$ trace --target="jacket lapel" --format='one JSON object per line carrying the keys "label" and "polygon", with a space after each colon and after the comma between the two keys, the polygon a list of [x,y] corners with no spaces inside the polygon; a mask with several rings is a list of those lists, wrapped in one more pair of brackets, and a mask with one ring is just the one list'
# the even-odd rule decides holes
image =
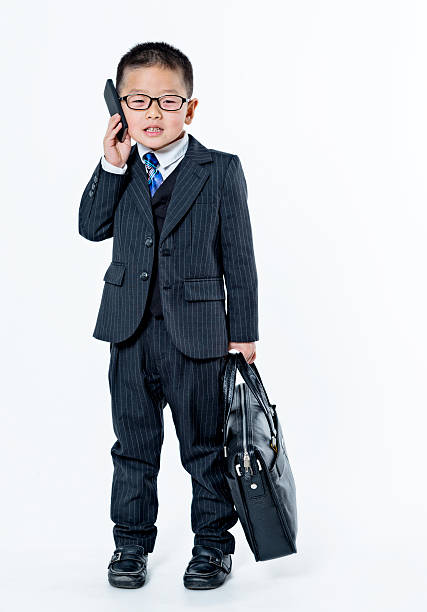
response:
{"label": "jacket lapel", "polygon": [[[179,163],[180,167],[171,196],[159,241],[160,246],[191,206],[210,174],[208,168],[202,165],[213,160],[210,151],[189,133],[189,141],[187,150],[183,158]],[[131,153],[132,159],[130,164],[131,170],[131,178],[129,185],[133,192],[134,197],[138,203],[145,220],[154,232],[154,225],[149,187],[145,167],[138,152],[136,143]]]}
{"label": "jacket lapel", "polygon": [[154,233],[154,224],[151,203],[151,199],[145,167],[140,157],[136,142],[132,148],[130,156],[129,155],[128,165],[130,172],[129,188],[141,211],[145,221]]}

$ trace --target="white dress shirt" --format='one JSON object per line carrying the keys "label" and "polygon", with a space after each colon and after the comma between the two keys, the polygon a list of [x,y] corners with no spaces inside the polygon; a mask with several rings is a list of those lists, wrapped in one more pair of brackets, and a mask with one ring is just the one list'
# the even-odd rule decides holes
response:
{"label": "white dress shirt", "polygon": [[[188,145],[188,134],[184,129],[184,135],[179,139],[157,150],[154,150],[138,142],[137,143],[138,152],[143,163],[143,155],[148,152],[154,153],[159,162],[159,169],[164,181],[167,177],[175,168],[185,155]],[[101,162],[102,168],[107,171],[117,174],[124,174],[128,168],[126,163],[122,169],[114,165],[113,165],[106,160],[104,155],[102,155]]]}

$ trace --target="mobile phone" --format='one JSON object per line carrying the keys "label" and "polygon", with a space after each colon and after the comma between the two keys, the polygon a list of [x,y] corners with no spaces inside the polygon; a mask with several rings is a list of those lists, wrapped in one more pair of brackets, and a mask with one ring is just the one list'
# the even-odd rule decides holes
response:
{"label": "mobile phone", "polygon": [[122,126],[117,135],[118,140],[122,142],[125,140],[128,128],[128,126],[117,91],[112,80],[113,79],[107,79],[104,91],[104,97],[111,117],[112,116],[117,113],[119,113],[121,117]]}

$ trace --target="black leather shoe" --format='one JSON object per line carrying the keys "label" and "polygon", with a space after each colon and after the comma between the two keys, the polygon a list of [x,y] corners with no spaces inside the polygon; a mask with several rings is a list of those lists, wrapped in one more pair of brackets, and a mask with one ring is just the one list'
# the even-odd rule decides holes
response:
{"label": "black leather shoe", "polygon": [[144,548],[139,545],[125,545],[116,548],[108,566],[108,581],[113,586],[123,588],[140,588],[145,582],[147,570],[147,565],[148,553],[144,555]]}
{"label": "black leather shoe", "polygon": [[192,557],[185,571],[183,578],[184,586],[190,589],[211,589],[222,585],[231,570],[232,565],[231,554],[227,554],[215,547],[198,545],[195,545],[192,550]]}

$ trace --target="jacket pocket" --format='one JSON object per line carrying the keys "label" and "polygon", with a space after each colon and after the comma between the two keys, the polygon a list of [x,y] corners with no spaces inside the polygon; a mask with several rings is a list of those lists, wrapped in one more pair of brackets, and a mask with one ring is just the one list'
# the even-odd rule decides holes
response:
{"label": "jacket pocket", "polygon": [[185,300],[190,301],[221,300],[225,300],[225,291],[222,277],[211,277],[213,278],[193,279],[184,279],[184,296]]}
{"label": "jacket pocket", "polygon": [[112,262],[108,268],[104,276],[103,280],[108,283],[116,285],[122,285],[125,269],[125,264],[118,262]]}

